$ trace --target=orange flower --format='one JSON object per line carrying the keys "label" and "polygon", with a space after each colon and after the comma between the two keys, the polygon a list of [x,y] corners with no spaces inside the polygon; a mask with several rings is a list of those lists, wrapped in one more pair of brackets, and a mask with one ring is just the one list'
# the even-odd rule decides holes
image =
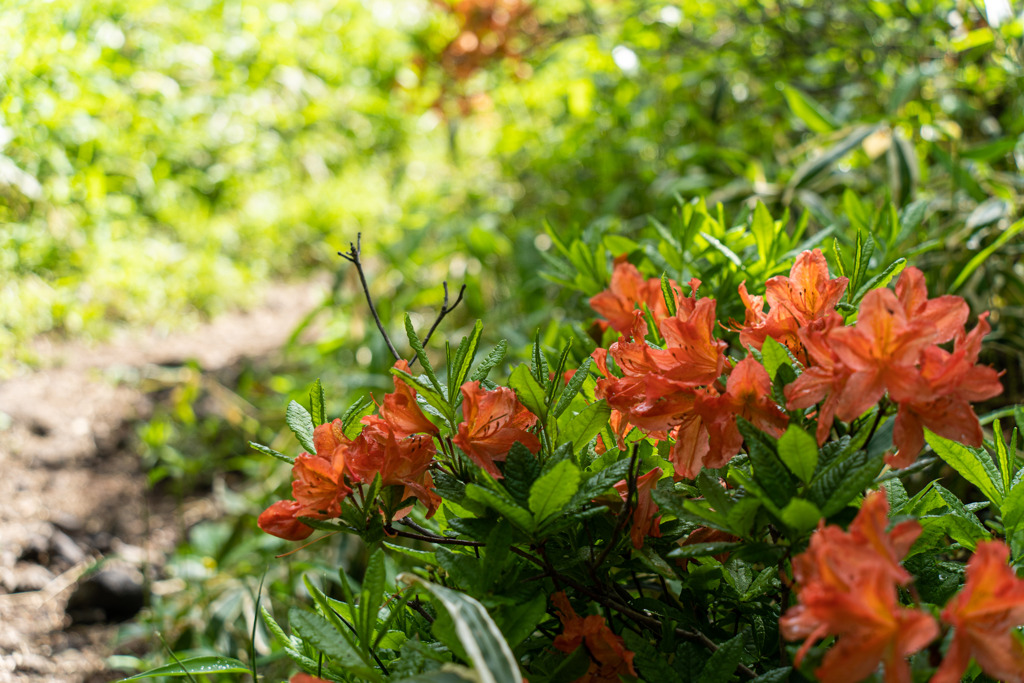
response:
{"label": "orange flower", "polygon": [[665,349],[649,349],[649,356],[656,372],[671,380],[691,386],[712,384],[724,372],[726,343],[713,337],[716,323],[716,301],[709,298],[701,298],[689,306],[680,306],[676,315],[662,321],[660,329],[665,341]]}
{"label": "orange flower", "polygon": [[983,313],[976,327],[968,334],[958,332],[952,354],[934,345],[923,351],[920,368],[922,381],[918,396],[900,402],[894,426],[894,443],[899,451],[886,460],[893,467],[906,467],[913,463],[924,444],[924,426],[944,437],[972,446],[981,446],[983,439],[982,429],[970,402],[988,399],[1001,393],[1002,387],[998,379],[999,375],[994,369],[976,364],[983,337],[991,330]]}
{"label": "orange flower", "polygon": [[828,337],[832,347],[843,363],[852,370],[836,409],[836,415],[847,422],[859,416],[880,400],[887,390],[896,401],[914,397],[920,392],[921,379],[916,365],[924,348],[932,344],[936,336],[933,326],[926,320],[909,320],[903,307],[893,292],[887,289],[875,289],[865,294],[856,326],[834,329]]}
{"label": "orange flower", "polygon": [[334,517],[340,514],[340,501],[352,490],[344,483],[343,470],[345,461],[343,456],[331,459],[302,452],[295,461],[293,468],[293,479],[292,486],[293,498],[304,507],[303,516],[322,518]]}
{"label": "orange flower", "polygon": [[[764,298],[748,294],[745,283],[741,283],[739,290],[746,312],[743,326],[738,326],[741,344],[745,347],[753,347],[760,350],[766,337],[770,337],[787,346],[799,358],[803,358],[799,335],[799,330],[815,324],[833,313],[848,284],[847,277],[830,278],[826,259],[819,249],[802,252],[797,258],[788,276],[776,276],[766,281],[766,292]],[[766,315],[762,309],[766,299],[769,306],[769,311]]]}
{"label": "orange flower", "polygon": [[363,418],[364,428],[350,448],[347,466],[353,477],[360,482],[369,483],[379,474],[382,486],[404,486],[403,500],[415,495],[428,509],[428,517],[435,512],[440,500],[433,490],[432,478],[428,470],[436,451],[432,437],[422,434],[410,435],[401,437],[387,420],[371,415]]}
{"label": "orange flower", "polygon": [[[426,434],[435,435],[439,434],[439,429],[424,414],[418,405],[416,399],[416,392],[397,376],[393,378],[395,392],[385,395],[379,411],[382,418],[387,421],[394,431],[397,438],[403,438],[412,434]],[[395,363],[394,367],[406,372],[410,370],[408,362],[400,359]]]}
{"label": "orange flower", "polygon": [[313,529],[297,519],[299,516],[303,516],[301,503],[290,500],[283,500],[274,503],[260,514],[257,521],[259,528],[265,532],[286,540],[296,541],[305,539],[312,534]]}
{"label": "orange flower", "polygon": [[[632,513],[632,523],[630,535],[634,547],[638,549],[643,548],[644,540],[647,536],[657,537],[661,536],[659,524],[660,520],[659,507],[653,500],[652,493],[663,472],[659,466],[644,475],[637,478],[635,507]],[[613,486],[625,503],[629,493],[628,480],[622,480]]]}
{"label": "orange flower", "polygon": [[463,410],[464,418],[453,441],[464,453],[493,477],[500,480],[503,476],[494,463],[505,460],[514,442],[520,442],[533,453],[540,451],[540,443],[537,437],[526,430],[536,424],[537,417],[521,404],[513,391],[505,387],[499,387],[492,391],[482,389],[479,382],[467,382],[460,387],[464,397]]}
{"label": "orange flower", "polygon": [[[628,334],[633,325],[634,313],[641,303],[646,305],[657,323],[669,315],[665,304],[659,279],[653,278],[645,280],[636,267],[619,257],[616,261],[609,288],[591,298],[589,302],[594,310],[608,320],[611,327],[622,334]],[[671,289],[678,295],[679,285],[670,280]]]}
{"label": "orange flower", "polygon": [[823,683],[853,683],[864,680],[872,674],[881,661],[885,667],[885,680],[889,682],[910,683],[911,679],[907,656],[922,649],[938,636],[938,626],[930,615],[920,610],[902,607],[898,603],[895,585],[882,573],[873,572],[861,577],[855,590],[847,592],[833,591],[820,584],[809,586],[800,593],[801,604],[791,609],[780,620],[780,628],[787,639],[809,638],[795,659],[798,666],[811,642],[826,635],[838,635],[838,642],[829,650],[815,674]]}
{"label": "orange flower", "polygon": [[709,393],[699,394],[694,408],[706,427],[710,438],[710,449],[707,457],[711,462],[724,464],[740,451],[742,440],[736,422],[736,416],[742,417],[759,429],[776,437],[784,433],[789,418],[771,397],[771,380],[765,368],[753,358],[746,358],[738,363],[729,375],[726,392],[718,397]]}
{"label": "orange flower", "polygon": [[924,322],[935,331],[935,343],[943,343],[953,338],[964,327],[970,310],[963,298],[948,294],[929,301],[923,273],[915,267],[907,267],[901,275],[895,287],[896,295],[904,309],[907,318]]}
{"label": "orange flower", "polygon": [[581,617],[576,613],[564,592],[560,591],[551,595],[552,603],[558,611],[564,629],[563,633],[555,638],[553,643],[555,648],[567,654],[573,653],[582,644],[587,648],[592,661],[586,674],[575,681],[575,683],[618,683],[621,675],[637,675],[632,663],[635,654],[626,649],[622,638],[611,631],[603,617],[596,615]]}
{"label": "orange flower", "polygon": [[824,524],[812,535],[808,550],[792,559],[798,604],[790,608],[780,620],[782,635],[789,640],[806,639],[795,659],[798,666],[813,642],[829,635],[839,636],[838,643],[826,656],[816,675],[826,683],[858,682],[869,675],[880,661],[885,663],[887,681],[909,681],[910,672],[904,657],[924,647],[939,634],[934,619],[919,610],[904,608],[898,604],[896,586],[908,583],[911,576],[898,564],[922,530],[916,521],[903,522],[886,533],[889,506],[883,490],[868,495],[848,532]]}
{"label": "orange flower", "polygon": [[290,679],[289,683],[331,683],[331,682],[321,678],[315,677],[306,673],[297,673]]}
{"label": "orange flower", "polygon": [[1008,565],[1009,549],[1001,541],[986,541],[978,544],[975,554],[967,564],[965,584],[959,593],[953,597],[942,612],[942,619],[954,627],[953,640],[942,664],[932,679],[932,683],[957,683],[973,657],[988,676],[1009,683],[1024,683],[1024,646],[1014,634],[1015,628],[1024,624],[1024,583]]}
{"label": "orange flower", "polygon": [[784,391],[788,409],[795,410],[807,408],[825,399],[818,411],[816,436],[819,445],[824,443],[832,426],[838,402],[852,371],[844,365],[828,341],[831,330],[843,327],[843,318],[837,313],[832,313],[821,321],[819,325],[799,330],[798,335],[813,365],[807,368],[796,380],[785,386]]}

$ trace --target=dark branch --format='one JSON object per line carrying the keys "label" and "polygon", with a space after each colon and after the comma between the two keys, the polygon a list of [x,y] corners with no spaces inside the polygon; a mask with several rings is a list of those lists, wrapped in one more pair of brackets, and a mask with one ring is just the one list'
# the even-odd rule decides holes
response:
{"label": "dark branch", "polygon": [[382,323],[374,305],[365,276],[360,257],[361,253],[361,233],[357,233],[357,239],[356,243],[350,243],[350,252],[338,252],[339,256],[349,261],[355,266],[371,313],[382,336],[388,348],[396,361],[401,359],[401,357],[391,341]]}
{"label": "dark branch", "polygon": [[[442,306],[437,317],[422,342],[424,348],[443,319],[457,307],[463,298],[466,287],[465,283],[461,287],[457,298],[451,306],[448,305],[449,296],[447,280],[443,282],[444,296]],[[410,367],[416,362],[417,358],[415,355],[409,363]]]}

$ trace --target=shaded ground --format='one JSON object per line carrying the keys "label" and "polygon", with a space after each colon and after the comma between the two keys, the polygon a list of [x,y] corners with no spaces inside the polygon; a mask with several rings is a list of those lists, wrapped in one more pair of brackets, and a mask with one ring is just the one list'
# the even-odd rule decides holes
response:
{"label": "shaded ground", "polygon": [[[135,423],[151,415],[155,400],[146,383],[173,381],[175,367],[192,360],[205,371],[224,370],[246,358],[265,357],[278,350],[304,315],[322,299],[324,287],[318,284],[276,285],[259,308],[247,313],[228,314],[191,332],[163,336],[126,334],[102,346],[54,345],[39,347],[48,369],[9,380],[0,387],[0,683],[108,681],[119,676],[104,669],[114,625],[73,625],[66,609],[79,581],[98,564],[130,588],[141,584],[143,567],[160,565],[177,541],[173,502],[147,496],[146,477],[132,448]],[[201,499],[183,510],[186,523],[217,514]],[[124,607],[133,600],[131,590],[114,598],[111,610]]]}

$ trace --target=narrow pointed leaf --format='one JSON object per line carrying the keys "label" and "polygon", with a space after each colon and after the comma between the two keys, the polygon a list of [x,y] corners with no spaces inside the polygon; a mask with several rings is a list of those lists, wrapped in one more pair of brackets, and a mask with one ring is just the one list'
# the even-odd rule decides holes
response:
{"label": "narrow pointed leaf", "polygon": [[295,401],[291,401],[288,405],[286,411],[286,423],[306,451],[311,454],[315,453],[313,438],[314,426],[309,412],[300,404]]}

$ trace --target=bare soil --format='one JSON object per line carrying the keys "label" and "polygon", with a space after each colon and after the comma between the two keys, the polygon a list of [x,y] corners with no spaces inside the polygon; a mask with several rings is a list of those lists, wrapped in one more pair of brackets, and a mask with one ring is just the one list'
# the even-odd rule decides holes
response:
{"label": "bare soil", "polygon": [[[0,386],[0,683],[92,683],[121,677],[104,666],[116,628],[110,624],[74,625],[65,608],[80,579],[100,562],[129,579],[141,581],[141,566],[157,564],[175,547],[177,527],[173,503],[151,495],[133,445],[134,425],[151,415],[155,400],[146,383],[192,361],[209,373],[224,370],[246,359],[267,358],[279,350],[299,322],[326,294],[322,282],[271,286],[261,305],[251,311],[226,314],[193,330],[168,335],[127,330],[103,345],[38,343],[44,369],[10,379]],[[185,511],[185,516],[204,517],[217,513],[200,500]]]}

